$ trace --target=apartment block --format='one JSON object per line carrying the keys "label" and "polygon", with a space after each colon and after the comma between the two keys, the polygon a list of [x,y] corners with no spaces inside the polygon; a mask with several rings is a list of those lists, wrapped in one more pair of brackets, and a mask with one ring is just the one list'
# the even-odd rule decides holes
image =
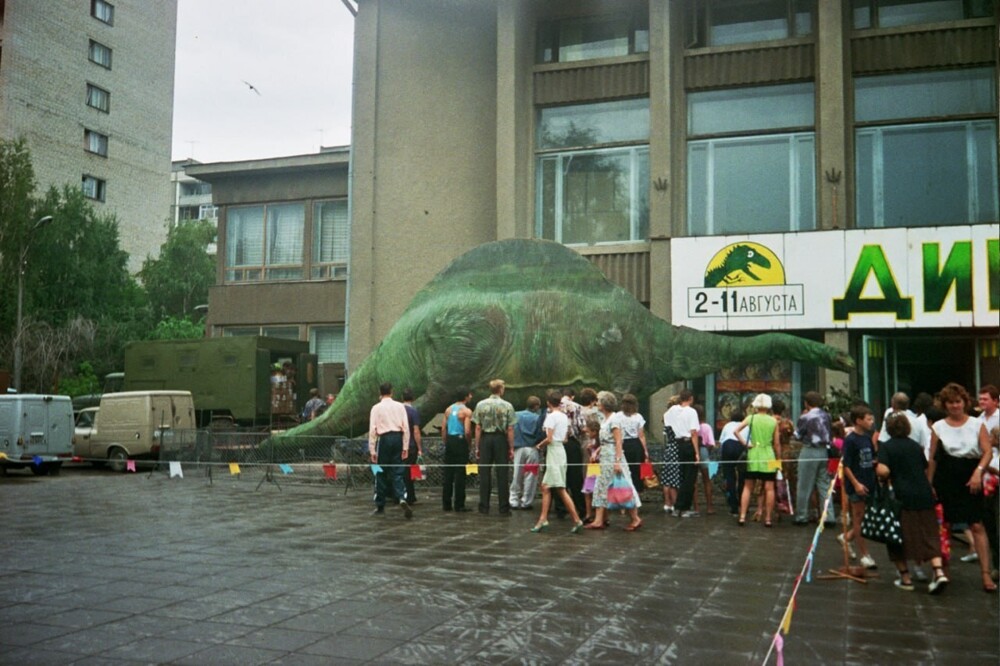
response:
{"label": "apartment block", "polygon": [[79,186],[101,212],[114,213],[118,218],[122,247],[130,254],[130,268],[137,271],[148,254],[155,255],[165,238],[171,207],[171,144],[177,0],[109,0],[0,0],[0,136],[10,139],[24,137],[31,150],[39,188]]}

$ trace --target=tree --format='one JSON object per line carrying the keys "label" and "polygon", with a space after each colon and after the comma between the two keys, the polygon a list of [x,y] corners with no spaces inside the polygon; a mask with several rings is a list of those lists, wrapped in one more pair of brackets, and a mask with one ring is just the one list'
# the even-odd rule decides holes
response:
{"label": "tree", "polygon": [[151,308],[156,318],[171,317],[182,319],[188,317],[195,306],[207,303],[208,289],[215,281],[215,259],[206,252],[206,247],[215,240],[216,232],[214,224],[204,221],[182,222],[169,231],[167,240],[161,247],[159,259],[147,258],[140,273],[149,298]]}
{"label": "tree", "polygon": [[157,323],[157,324],[149,333],[145,339],[155,340],[199,339],[204,337],[205,333],[205,327],[203,323],[195,322],[189,318],[180,318],[168,316]]}
{"label": "tree", "polygon": [[31,227],[35,221],[35,179],[29,151],[23,140],[7,141],[0,138],[0,286],[0,331],[12,331],[16,316],[16,288],[19,257]]}

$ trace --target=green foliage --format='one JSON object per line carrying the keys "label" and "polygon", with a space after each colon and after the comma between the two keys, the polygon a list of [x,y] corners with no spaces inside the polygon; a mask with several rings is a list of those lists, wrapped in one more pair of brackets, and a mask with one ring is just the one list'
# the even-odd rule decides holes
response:
{"label": "green foliage", "polygon": [[215,258],[206,253],[206,246],[215,239],[216,231],[214,224],[204,221],[183,222],[169,231],[167,241],[161,246],[159,259],[147,258],[140,274],[148,294],[151,308],[157,317],[188,317],[195,306],[207,303],[209,287],[215,282]]}
{"label": "green foliage", "polygon": [[35,179],[28,149],[23,140],[7,141],[0,138],[0,330],[12,330],[16,316],[16,292],[18,260],[32,226],[36,222],[34,193]]}
{"label": "green foliage", "polygon": [[72,397],[97,393],[101,392],[101,383],[92,366],[89,362],[84,361],[79,363],[74,374],[63,378],[60,383],[60,393]]}
{"label": "green foliage", "polygon": [[834,386],[830,388],[830,393],[825,399],[825,408],[832,416],[836,417],[848,413],[855,405],[867,403],[858,395]]}
{"label": "green foliage", "polygon": [[205,333],[205,328],[203,323],[193,321],[187,317],[181,318],[169,316],[157,323],[155,327],[145,338],[149,340],[199,339],[204,337]]}

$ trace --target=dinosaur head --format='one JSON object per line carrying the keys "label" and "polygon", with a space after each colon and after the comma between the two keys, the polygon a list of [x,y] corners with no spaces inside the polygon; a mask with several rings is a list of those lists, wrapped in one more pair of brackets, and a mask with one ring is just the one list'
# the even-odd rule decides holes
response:
{"label": "dinosaur head", "polygon": [[752,267],[757,266],[766,269],[771,267],[771,261],[751,247],[744,245],[735,246],[726,261],[727,274],[735,270],[740,271],[755,281],[759,281],[761,279],[752,272]]}

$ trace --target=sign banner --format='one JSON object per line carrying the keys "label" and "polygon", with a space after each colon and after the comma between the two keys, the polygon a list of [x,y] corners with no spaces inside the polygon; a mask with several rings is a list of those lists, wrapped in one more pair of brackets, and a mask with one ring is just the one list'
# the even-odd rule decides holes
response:
{"label": "sign banner", "polygon": [[672,324],[703,330],[730,331],[857,328],[862,329],[968,327],[997,327],[1000,322],[1000,224],[940,227],[825,231],[776,234],[676,238],[671,241]]}

